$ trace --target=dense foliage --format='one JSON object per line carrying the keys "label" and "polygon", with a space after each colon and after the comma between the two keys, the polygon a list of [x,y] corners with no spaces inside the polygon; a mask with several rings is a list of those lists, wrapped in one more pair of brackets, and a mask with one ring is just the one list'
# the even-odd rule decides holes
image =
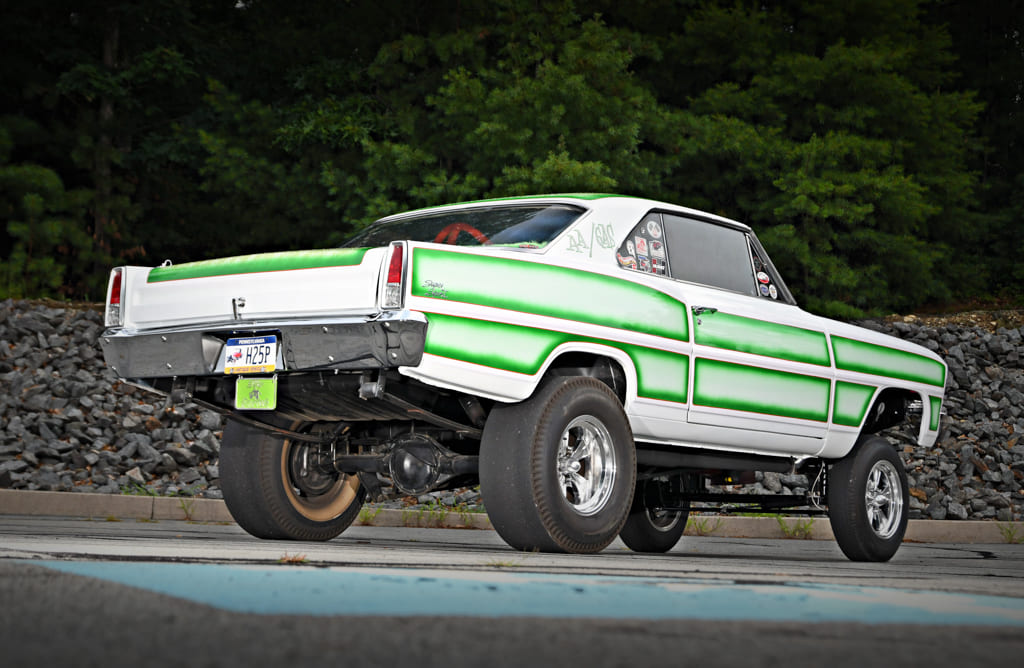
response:
{"label": "dense foliage", "polygon": [[0,24],[0,295],[100,300],[109,267],[116,263],[154,264],[238,253],[331,245],[380,215],[414,207],[476,198],[540,192],[599,191],[651,196],[719,213],[752,224],[805,307],[845,317],[997,297],[1022,300],[1024,240],[1024,0],[771,0],[748,2],[697,0],[592,1],[470,0],[309,1],[243,0],[15,0]]}

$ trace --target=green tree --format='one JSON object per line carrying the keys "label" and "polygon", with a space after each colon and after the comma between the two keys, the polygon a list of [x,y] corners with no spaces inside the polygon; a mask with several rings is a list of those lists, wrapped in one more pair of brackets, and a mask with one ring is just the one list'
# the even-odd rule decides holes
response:
{"label": "green tree", "polygon": [[0,260],[0,297],[70,297],[85,288],[82,275],[72,269],[78,261],[88,263],[94,259],[94,243],[79,223],[91,202],[92,192],[82,189],[67,191],[58,174],[51,169],[35,164],[11,164],[9,160],[19,133],[35,133],[40,129],[25,119],[7,117],[0,120],[0,218],[6,221],[5,229],[7,237],[3,256]]}
{"label": "green tree", "polygon": [[[684,34],[676,39],[672,57],[696,59],[712,86],[689,94],[689,106],[674,113],[664,131],[677,133],[678,160],[667,188],[697,203],[750,223],[758,230],[795,291],[811,309],[836,315],[911,309],[929,300],[944,301],[972,275],[969,262],[961,262],[955,251],[971,233],[969,212],[974,203],[976,176],[969,168],[969,156],[979,148],[971,128],[981,108],[971,94],[953,89],[948,37],[942,29],[921,24],[918,0],[891,0],[884,2],[818,3],[780,2],[758,8],[710,3],[688,17]],[[735,33],[747,37],[729,49],[716,51]],[[692,59],[678,65],[694,68]]]}

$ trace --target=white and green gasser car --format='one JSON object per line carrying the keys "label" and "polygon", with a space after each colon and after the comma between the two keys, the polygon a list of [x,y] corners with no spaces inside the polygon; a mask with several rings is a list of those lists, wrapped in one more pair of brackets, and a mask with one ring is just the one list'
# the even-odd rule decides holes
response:
{"label": "white and green gasser car", "polygon": [[[181,401],[193,401],[229,414],[220,455],[221,485],[228,508],[244,530],[267,539],[327,540],[344,531],[388,479],[404,495],[477,483],[497,533],[517,550],[599,552],[618,536],[634,551],[666,552],[680,540],[692,504],[827,512],[841,550],[852,560],[885,561],[897,551],[908,521],[908,483],[901,459],[880,431],[913,419],[923,448],[935,443],[940,426],[947,367],[937,355],[913,344],[801,311],[749,226],[677,205],[620,195],[550,195],[464,203],[392,215],[369,226],[344,248],[265,254],[157,267],[120,266],[111,272],[102,345],[106,361],[120,376]],[[802,472],[813,482],[805,495],[741,497],[711,493],[711,484],[752,480],[755,471]]]}

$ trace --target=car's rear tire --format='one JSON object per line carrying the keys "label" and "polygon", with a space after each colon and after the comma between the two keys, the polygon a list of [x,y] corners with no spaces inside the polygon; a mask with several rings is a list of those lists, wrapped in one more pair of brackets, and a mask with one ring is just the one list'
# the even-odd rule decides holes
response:
{"label": "car's rear tire", "polygon": [[334,538],[351,525],[360,511],[366,493],[356,477],[322,470],[310,464],[317,446],[272,435],[229,419],[224,431],[220,453],[221,487],[228,510],[239,525],[253,536],[266,539],[324,541]]}
{"label": "car's rear tire", "polygon": [[827,496],[830,523],[837,542],[843,553],[852,561],[888,561],[896,552],[901,544],[908,523],[909,488],[904,465],[893,447],[884,437],[876,436],[861,437],[849,455],[831,465],[828,473]]}
{"label": "car's rear tire", "polygon": [[635,450],[629,424],[619,400],[603,382],[589,377],[555,377],[544,383],[530,399],[517,404],[495,406],[484,427],[480,457],[481,494],[493,527],[511,547],[527,551],[593,553],[605,548],[619,534],[631,506],[635,480]]}
{"label": "car's rear tire", "polygon": [[659,485],[666,485],[668,482],[652,479],[637,483],[633,501],[628,517],[620,533],[620,537],[627,547],[636,552],[655,553],[663,553],[672,549],[678,542],[684,533],[689,513],[689,501],[681,503],[688,509],[681,511],[660,509],[661,496],[658,489]]}

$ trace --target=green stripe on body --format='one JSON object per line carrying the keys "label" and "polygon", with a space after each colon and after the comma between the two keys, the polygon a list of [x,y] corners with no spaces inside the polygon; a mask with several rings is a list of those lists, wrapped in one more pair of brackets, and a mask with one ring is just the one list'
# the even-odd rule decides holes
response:
{"label": "green stripe on body", "polygon": [[605,326],[685,341],[689,340],[686,306],[670,296],[655,289],[627,280],[590,272],[570,269],[521,260],[420,248],[413,252],[412,295],[420,297],[432,297]]}
{"label": "green stripe on body", "polygon": [[695,361],[693,404],[697,405],[826,422],[828,414],[831,383],[828,379],[766,369],[701,358]]}
{"label": "green stripe on body", "polygon": [[577,336],[556,331],[432,313],[427,313],[428,323],[425,352],[452,359],[528,375],[536,375],[555,348],[565,343],[578,342],[602,345],[619,349],[630,357],[637,371],[639,397],[683,403],[687,402],[688,357],[682,354],[623,343]]}
{"label": "green stripe on body", "polygon": [[857,384],[837,380],[835,388],[833,418],[835,424],[854,427],[860,426],[870,406],[870,402],[877,388],[872,386]]}
{"label": "green stripe on body", "polygon": [[941,412],[942,397],[934,396],[929,396],[930,410],[930,428],[933,432],[939,429]]}
{"label": "green stripe on body", "polygon": [[157,267],[150,270],[147,282],[152,283],[175,280],[212,277],[229,275],[357,265],[361,263],[368,249],[364,248],[345,248],[268,253],[242,256],[187,263],[179,265]]}
{"label": "green stripe on body", "polygon": [[701,315],[700,324],[695,326],[694,343],[730,350],[755,354],[781,359],[830,367],[831,362],[825,334],[821,332],[719,312]]}
{"label": "green stripe on body", "polygon": [[837,369],[866,373],[874,375],[912,381],[943,387],[945,383],[945,367],[942,363],[924,356],[884,346],[834,336],[831,338]]}

